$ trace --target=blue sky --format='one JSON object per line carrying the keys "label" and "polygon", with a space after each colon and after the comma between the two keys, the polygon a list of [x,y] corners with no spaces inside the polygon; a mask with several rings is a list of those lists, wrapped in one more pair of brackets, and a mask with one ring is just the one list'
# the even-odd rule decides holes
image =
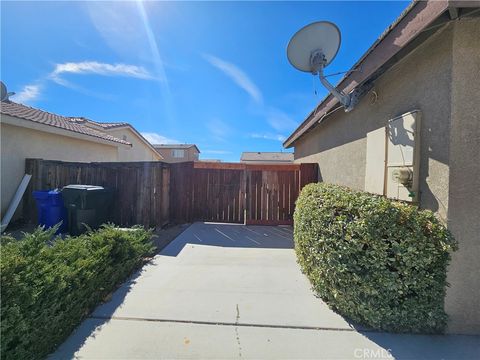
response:
{"label": "blue sky", "polygon": [[[16,95],[13,100],[66,116],[82,116],[105,122],[128,121],[153,142],[197,143],[201,151],[201,158],[213,158],[238,162],[241,151],[281,151],[283,141],[325,95],[325,91],[311,75],[298,72],[289,65],[285,50],[289,39],[299,28],[313,21],[328,20],[337,24],[342,32],[342,45],[336,58],[326,70],[326,74],[348,70],[408,4],[407,2],[119,2],[1,2],[1,78]],[[330,78],[334,83],[339,80],[338,76]]]}

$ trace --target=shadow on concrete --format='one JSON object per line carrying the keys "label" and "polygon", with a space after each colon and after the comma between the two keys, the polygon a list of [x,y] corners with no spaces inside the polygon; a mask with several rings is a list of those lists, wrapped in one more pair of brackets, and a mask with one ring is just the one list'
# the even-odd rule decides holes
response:
{"label": "shadow on concrete", "polygon": [[171,256],[177,256],[187,244],[192,244],[223,247],[250,248],[266,248],[291,249],[294,247],[293,240],[293,229],[289,226],[256,226],[237,224],[213,223],[201,223],[199,222],[192,225],[160,252],[160,255]]}
{"label": "shadow on concrete", "polygon": [[[360,331],[360,333],[379,346],[386,350],[382,356],[378,355],[376,358],[388,359],[407,360],[415,359],[418,360],[450,359],[455,360],[469,360],[478,359],[480,355],[480,336],[462,335],[429,335],[399,334],[379,332],[364,332]],[[374,354],[362,354],[362,358],[375,358]],[[363,350],[356,350],[358,352]]]}
{"label": "shadow on concrete", "polygon": [[121,306],[125,298],[135,284],[137,280],[141,276],[144,271],[144,267],[148,264],[144,264],[142,268],[136,272],[124,283],[118,288],[112,292],[112,295],[107,302],[99,304],[96,309],[100,307],[105,308],[107,312],[104,317],[91,317],[96,310],[93,310],[91,314],[82,322],[56,351],[47,357],[49,359],[75,359],[75,353],[80,350],[89,338],[95,338],[97,333],[101,331],[102,327],[108,324],[116,309]]}
{"label": "shadow on concrete", "polygon": [[[293,229],[289,226],[274,227],[270,226],[245,226],[241,224],[209,223],[196,223],[186,228],[182,225],[163,232],[156,232],[154,241],[158,250],[162,249],[158,254],[166,256],[177,256],[186,244],[194,244],[225,247],[258,248],[270,248],[289,249],[293,248]],[[114,292],[109,301],[99,305],[56,351],[47,358],[52,359],[70,359],[75,358],[75,353],[80,350],[89,338],[94,338],[111,319],[116,310],[121,307],[126,297],[136,283],[138,278],[142,276],[146,266],[155,266],[152,261],[134,274]],[[101,307],[101,317],[95,314]],[[172,237],[177,236],[172,242]]]}
{"label": "shadow on concrete", "polygon": [[[67,341],[62,344],[56,351],[48,356],[48,359],[71,359],[75,358],[75,353],[82,348],[88,338],[95,338],[97,333],[101,331],[102,327],[108,324],[117,308],[121,306],[125,298],[136,283],[138,278],[140,278],[145,270],[145,266],[154,264],[150,261],[132,275],[127,281],[122,284],[115,290],[113,290],[109,300],[100,304],[92,312],[74,331],[70,336]],[[155,231],[153,239],[157,253],[165,247],[177,236],[183,232],[188,225],[178,225],[162,230]],[[95,316],[95,312],[102,307],[102,317]]]}
{"label": "shadow on concrete", "polygon": [[[480,353],[480,338],[473,336],[396,334],[371,331],[351,322],[352,329],[382,349],[370,346],[364,349],[354,349],[354,358],[399,359],[476,359]],[[256,248],[293,248],[292,227],[248,226],[229,224],[195,223],[180,234],[177,238],[161,251],[160,255],[175,256],[180,253],[186,244],[194,244],[227,247]],[[145,270],[145,267],[136,273],[119,288],[109,302],[101,305],[101,311],[97,310],[79,326],[66,342],[53,354],[48,358],[53,359],[68,359],[75,358],[75,354],[84,346],[89,339],[96,338],[106,324],[108,325],[115,311],[122,306],[126,297]],[[345,332],[337,332],[340,342]],[[344,346],[353,346],[345,342]]]}

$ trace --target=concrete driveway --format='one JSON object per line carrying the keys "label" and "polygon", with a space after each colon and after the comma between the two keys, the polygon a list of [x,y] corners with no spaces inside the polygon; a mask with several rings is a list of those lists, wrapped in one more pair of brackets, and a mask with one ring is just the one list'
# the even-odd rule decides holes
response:
{"label": "concrete driveway", "polygon": [[349,322],[329,309],[323,302],[312,294],[308,280],[300,272],[294,254],[291,227],[248,226],[227,224],[195,223],[187,229],[137,274],[117,291],[109,302],[97,308],[50,358],[57,359],[81,358],[96,359],[147,359],[170,358],[215,359],[280,359],[393,359],[475,359],[480,355],[480,337],[468,336],[433,336],[388,334],[353,328]]}

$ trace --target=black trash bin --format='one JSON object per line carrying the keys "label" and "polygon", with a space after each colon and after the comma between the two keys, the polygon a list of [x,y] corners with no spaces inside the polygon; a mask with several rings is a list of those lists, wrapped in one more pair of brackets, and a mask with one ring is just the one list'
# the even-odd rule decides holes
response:
{"label": "black trash bin", "polygon": [[114,193],[113,189],[105,188],[101,186],[87,185],[69,185],[62,188],[62,193],[64,204],[68,211],[68,221],[69,231],[71,235],[78,235],[86,231],[86,227],[82,224],[88,225],[92,229],[98,228],[102,224],[110,220],[111,207],[113,202],[113,197]]}

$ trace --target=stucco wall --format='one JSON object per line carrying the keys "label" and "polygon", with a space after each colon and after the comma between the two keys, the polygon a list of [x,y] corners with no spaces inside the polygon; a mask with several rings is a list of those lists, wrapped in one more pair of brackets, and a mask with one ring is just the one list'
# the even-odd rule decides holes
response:
{"label": "stucco wall", "polygon": [[412,110],[418,109],[422,112],[421,133],[420,188],[421,206],[438,212],[442,219],[446,219],[448,203],[448,190],[449,172],[448,168],[451,66],[452,34],[452,25],[448,27],[429,39],[383,75],[375,82],[374,89],[378,95],[377,101],[372,105],[369,94],[364,97],[351,113],[345,113],[342,108],[334,113],[295,143],[295,162],[315,162],[319,163],[320,179],[326,182],[339,184],[363,190],[365,182],[366,148],[366,136],[368,132],[386,126],[388,120]]}
{"label": "stucco wall", "polygon": [[372,105],[368,95],[348,114],[339,110],[295,143],[295,162],[318,162],[321,181],[339,184],[364,190],[366,155],[366,133],[385,126],[388,120],[403,113],[416,109],[422,111],[420,170],[420,206],[437,212],[440,218],[446,222],[460,244],[460,250],[453,255],[453,261],[449,268],[448,279],[452,286],[447,290],[445,308],[450,318],[448,331],[454,333],[480,333],[480,261],[480,165],[480,45],[480,19],[453,21],[375,81],[374,89],[378,94],[378,100]]}
{"label": "stucco wall", "polygon": [[124,139],[132,144],[132,147],[128,148],[122,147],[118,148],[118,161],[152,161],[161,160],[159,155],[158,155],[139,138],[131,129],[127,128],[122,128],[120,129],[114,129],[106,131],[109,134],[120,139]]}
{"label": "stucco wall", "polygon": [[[6,210],[24,174],[26,158],[40,158],[52,160],[75,161],[89,162],[92,161],[117,161],[117,148],[114,143],[112,146],[55,134],[48,133],[17,126],[1,123],[1,209],[2,217]],[[21,205],[15,214],[17,218],[21,212]],[[2,115],[2,120],[8,116]]]}
{"label": "stucco wall", "polygon": [[480,333],[480,161],[480,19],[456,21],[454,33],[453,52],[453,62],[451,104],[450,164],[448,224],[459,244],[459,250],[454,253],[448,276],[448,280],[451,285],[447,292],[445,307],[451,319],[450,328],[451,332],[463,332]]}

